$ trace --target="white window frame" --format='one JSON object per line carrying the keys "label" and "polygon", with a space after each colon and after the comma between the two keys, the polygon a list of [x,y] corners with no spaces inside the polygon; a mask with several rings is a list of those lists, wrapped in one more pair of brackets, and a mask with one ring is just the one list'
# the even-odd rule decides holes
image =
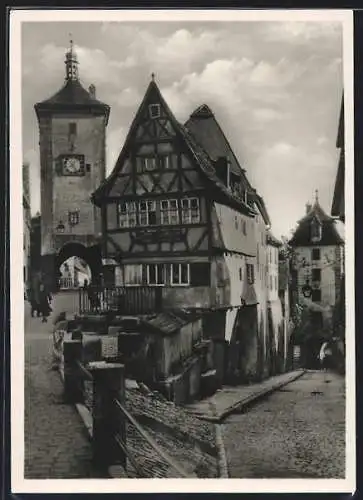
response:
{"label": "white window frame", "polygon": [[[190,284],[190,265],[187,263],[174,263],[170,264],[170,282],[171,286],[189,286]],[[187,282],[182,283],[181,279],[182,275],[181,267],[182,265],[187,266]],[[173,266],[177,266],[179,267],[178,276],[179,277],[178,282],[174,282],[174,279]]]}
{"label": "white window frame", "polygon": [[147,156],[149,157],[144,157],[142,158],[143,164],[143,171],[149,172],[157,170],[157,160],[155,156]]}
{"label": "white window frame", "polygon": [[[143,277],[142,268],[142,264],[126,264],[123,266],[122,273],[122,277],[124,285],[124,286],[131,287],[136,286],[140,286],[143,284],[142,275]],[[131,282],[126,283],[126,278],[127,268],[128,270],[128,274],[132,274],[130,273],[132,267],[134,271],[134,276],[140,276],[140,280],[139,281]],[[136,272],[137,267],[138,268],[138,272]]]}
{"label": "white window frame", "polygon": [[[182,216],[182,224],[196,224],[200,222],[200,205],[199,198],[193,197],[191,198],[182,198],[180,201],[181,210]],[[196,216],[193,220],[193,210],[197,210],[197,218]],[[196,201],[197,206],[196,208],[192,207],[192,201]]]}
{"label": "white window frame", "polygon": [[[156,214],[156,203],[155,201],[147,200],[142,200],[144,201],[139,201],[138,206],[138,220],[139,226],[145,227],[150,225],[150,212],[155,212]],[[146,209],[142,209],[140,205],[145,204]],[[146,216],[145,221],[146,222],[142,222],[142,217]],[[155,224],[152,225],[156,225],[156,222]]]}
{"label": "white window frame", "polygon": [[[150,286],[165,286],[166,282],[166,268],[165,264],[155,263],[151,263],[153,264],[146,264],[146,276],[147,284]],[[150,271],[151,267],[154,267],[155,271],[155,276],[156,278],[155,283],[151,283],[150,278]],[[159,274],[161,274],[160,278],[161,278],[159,281]]]}
{"label": "white window frame", "polygon": [[[130,202],[119,202],[117,207],[118,215],[118,227],[135,227],[137,224],[137,218],[136,203],[132,201]],[[125,210],[123,213],[120,209],[123,204],[125,208]]]}
{"label": "white window frame", "polygon": [[159,158],[158,164],[159,162],[159,168],[163,170],[169,170],[171,165],[170,156],[170,154],[160,154],[158,160]]}
{"label": "white window frame", "polygon": [[[160,105],[159,103],[154,103],[149,105],[149,115],[151,119],[155,119],[160,117],[161,114]],[[156,110],[156,114],[155,112]]]}
{"label": "white window frame", "polygon": [[[170,199],[166,200],[160,200],[160,221],[161,225],[179,225],[179,214],[178,203],[177,199]],[[174,202],[175,207],[170,206]]]}

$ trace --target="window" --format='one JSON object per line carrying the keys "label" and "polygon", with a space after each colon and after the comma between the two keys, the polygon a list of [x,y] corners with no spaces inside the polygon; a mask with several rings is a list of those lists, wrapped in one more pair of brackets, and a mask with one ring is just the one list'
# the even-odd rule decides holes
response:
{"label": "window", "polygon": [[157,166],[156,158],[154,157],[146,157],[144,158],[143,159],[143,163],[144,171],[151,171],[156,170]]}
{"label": "window", "polygon": [[79,222],[79,211],[71,211],[73,212],[68,212],[68,221],[70,226],[73,226],[78,224]]}
{"label": "window", "polygon": [[157,285],[162,286],[160,285],[165,285],[165,265],[163,264],[149,264],[145,266],[146,268],[146,278],[147,284],[156,286]]}
{"label": "window", "polygon": [[189,279],[189,264],[171,264],[171,285],[188,285],[190,280]]}
{"label": "window", "polygon": [[69,123],[69,133],[70,137],[72,135],[76,135],[77,133],[77,123],[71,122],[73,123]]}
{"label": "window", "polygon": [[191,223],[199,223],[200,219],[199,198],[185,198],[181,200],[182,216],[182,223],[186,224]]}
{"label": "window", "polygon": [[139,225],[141,226],[156,225],[156,206],[155,201],[142,201],[140,202],[139,203]]}
{"label": "window", "polygon": [[320,302],[321,300],[321,290],[319,289],[313,289],[312,291],[312,295],[311,297],[313,302]]}
{"label": "window", "polygon": [[242,280],[242,268],[239,268],[239,278],[241,282]]}
{"label": "window", "polygon": [[239,217],[235,216],[235,228],[238,229],[238,218]]}
{"label": "window", "polygon": [[160,104],[153,104],[149,105],[149,114],[152,119],[160,117]]}
{"label": "window", "polygon": [[321,225],[319,221],[315,219],[314,218],[311,222],[311,239],[313,242],[316,241],[320,241],[321,239],[321,232],[322,230]]}
{"label": "window", "polygon": [[178,209],[177,200],[162,200],[161,203],[160,207],[161,223],[163,225],[169,225],[178,224],[179,222],[179,216]]}
{"label": "window", "polygon": [[132,264],[128,265],[124,265],[124,281],[125,285],[141,285],[143,282],[143,275],[142,271],[143,271],[142,265],[138,264]]}
{"label": "window", "polygon": [[246,234],[246,221],[244,220],[242,220],[242,231],[245,236]]}
{"label": "window", "polygon": [[318,248],[313,248],[312,251],[312,260],[315,261],[319,261],[320,259],[320,249]]}
{"label": "window", "polygon": [[158,158],[159,166],[160,169],[165,170],[170,169],[171,167],[170,155],[163,155]]}
{"label": "window", "polygon": [[247,276],[247,280],[249,284],[253,284],[255,282],[254,271],[254,265],[252,264],[246,264]]}
{"label": "window", "polygon": [[118,205],[118,223],[119,227],[132,227],[136,226],[136,219],[137,221],[136,212],[136,202],[120,202]]}
{"label": "window", "polygon": [[276,275],[275,278],[275,290],[278,290],[278,280]]}
{"label": "window", "polygon": [[312,269],[312,281],[316,281],[320,282],[321,280],[321,269]]}
{"label": "window", "polygon": [[272,276],[270,276],[270,279],[269,282],[270,280],[269,287],[271,291],[273,289]]}
{"label": "window", "polygon": [[202,262],[200,263],[193,263],[189,265],[190,271],[190,286],[210,286],[210,262]]}

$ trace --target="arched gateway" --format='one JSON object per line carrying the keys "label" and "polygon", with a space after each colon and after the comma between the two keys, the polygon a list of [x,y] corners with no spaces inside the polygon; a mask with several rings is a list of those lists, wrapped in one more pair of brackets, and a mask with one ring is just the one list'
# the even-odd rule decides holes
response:
{"label": "arched gateway", "polygon": [[66,55],[65,66],[66,72],[64,85],[57,93],[47,100],[36,104],[35,109],[39,124],[40,165],[41,169],[41,260],[44,277],[50,289],[56,290],[59,274],[59,267],[65,259],[63,255],[77,256],[85,260],[92,270],[94,280],[101,271],[101,253],[98,237],[101,231],[101,211],[91,203],[91,195],[105,178],[105,135],[109,112],[109,106],[96,99],[95,85],[91,85],[88,91],[81,85],[78,75],[78,60],[71,41],[71,46]]}

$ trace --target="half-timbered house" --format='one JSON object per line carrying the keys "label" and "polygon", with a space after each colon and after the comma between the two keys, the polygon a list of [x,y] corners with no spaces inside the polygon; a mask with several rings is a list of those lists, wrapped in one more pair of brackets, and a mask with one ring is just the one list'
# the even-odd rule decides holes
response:
{"label": "half-timbered house", "polygon": [[[135,116],[113,171],[92,196],[94,203],[102,210],[102,237],[105,285],[125,287],[135,297],[133,288],[153,290],[155,294],[155,307],[163,310],[180,308],[197,309],[205,312],[204,334],[217,340],[230,342],[241,347],[232,351],[238,355],[231,363],[233,370],[241,371],[243,367],[250,373],[262,372],[266,338],[265,286],[266,282],[266,228],[269,223],[267,212],[262,199],[252,187],[208,106],[204,105],[196,110],[184,126],[177,121],[153,79]],[[256,276],[259,284],[256,290]]]}

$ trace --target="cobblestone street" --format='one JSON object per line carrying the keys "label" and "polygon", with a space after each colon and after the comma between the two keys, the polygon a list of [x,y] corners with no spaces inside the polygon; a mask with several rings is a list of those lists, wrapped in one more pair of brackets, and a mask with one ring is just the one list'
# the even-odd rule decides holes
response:
{"label": "cobblestone street", "polygon": [[[29,479],[82,478],[89,477],[91,470],[91,447],[81,420],[73,406],[64,404],[62,400],[62,385],[58,372],[51,371],[51,340],[52,318],[46,323],[41,323],[41,318],[30,318],[29,305],[25,302],[25,478]],[[73,300],[70,296],[65,298],[60,298],[54,306],[55,314]]]}
{"label": "cobblestone street", "polygon": [[230,478],[344,478],[345,472],[345,378],[334,374],[319,372],[307,372],[303,377],[275,392],[266,399],[244,413],[231,415],[224,423],[222,427],[229,468]]}

